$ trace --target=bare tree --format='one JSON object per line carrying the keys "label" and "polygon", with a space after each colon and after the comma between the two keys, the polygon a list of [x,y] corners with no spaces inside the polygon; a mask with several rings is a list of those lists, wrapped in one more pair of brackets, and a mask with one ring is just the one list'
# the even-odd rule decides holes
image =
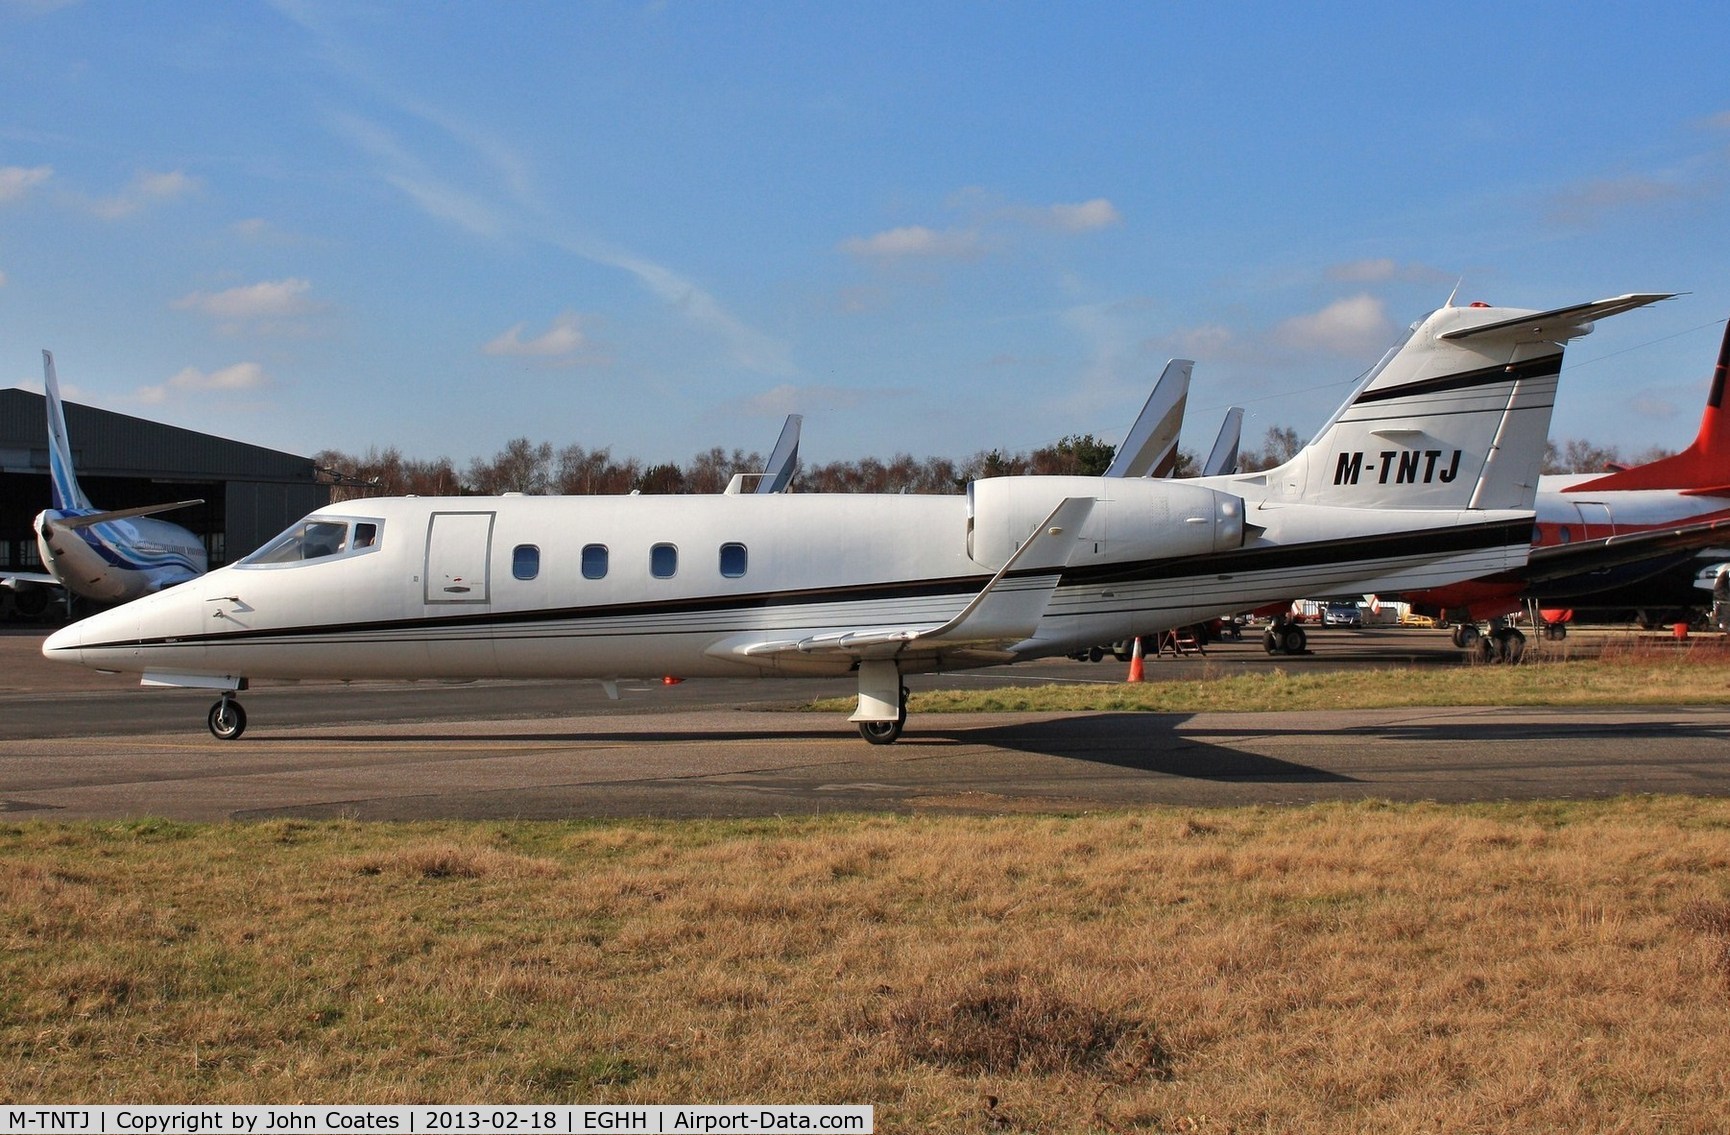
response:
{"label": "bare tree", "polygon": [[537,446],[525,437],[512,439],[489,463],[478,458],[471,461],[467,478],[468,487],[483,496],[512,492],[535,495],[548,493],[552,483],[551,471],[553,449],[550,443],[542,442]]}

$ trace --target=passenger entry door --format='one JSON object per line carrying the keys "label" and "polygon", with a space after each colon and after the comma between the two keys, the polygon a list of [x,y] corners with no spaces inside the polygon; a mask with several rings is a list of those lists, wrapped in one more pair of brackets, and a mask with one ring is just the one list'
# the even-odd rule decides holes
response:
{"label": "passenger entry door", "polygon": [[495,514],[490,512],[438,512],[432,514],[429,526],[424,575],[424,599],[427,604],[487,604],[490,599],[489,579],[490,543]]}

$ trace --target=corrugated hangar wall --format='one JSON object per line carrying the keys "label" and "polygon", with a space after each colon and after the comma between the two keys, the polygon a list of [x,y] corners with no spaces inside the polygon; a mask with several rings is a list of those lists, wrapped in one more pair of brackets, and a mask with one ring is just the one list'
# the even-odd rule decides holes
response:
{"label": "corrugated hangar wall", "polygon": [[[213,567],[242,557],[295,520],[329,502],[329,486],[317,483],[313,459],[69,402],[64,406],[75,469],[85,493],[99,509],[118,509],[201,497],[204,504],[162,515],[205,537]],[[37,560],[30,520],[50,503],[45,396],[20,389],[0,390],[0,567],[24,568]]]}

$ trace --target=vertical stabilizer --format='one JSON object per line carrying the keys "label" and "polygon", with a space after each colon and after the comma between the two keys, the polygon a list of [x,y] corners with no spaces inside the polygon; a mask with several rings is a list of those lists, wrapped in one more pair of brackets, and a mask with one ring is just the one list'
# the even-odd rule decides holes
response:
{"label": "vertical stabilizer", "polygon": [[1601,477],[1566,487],[1563,492],[1660,489],[1730,492],[1730,417],[1722,405],[1727,380],[1730,376],[1730,323],[1727,324],[1697,436],[1686,449],[1669,457],[1638,466],[1620,469]]}
{"label": "vertical stabilizer", "polygon": [[789,413],[770,457],[763,477],[758,481],[754,492],[758,494],[784,492],[796,469],[802,421],[802,415]]}
{"label": "vertical stabilizer", "polygon": [[1193,360],[1173,359],[1168,362],[1149,397],[1104,475],[1108,477],[1166,477],[1176,468],[1179,437],[1194,364]]}
{"label": "vertical stabilizer", "polygon": [[1201,471],[1201,476],[1212,476],[1229,475],[1236,472],[1240,461],[1241,427],[1245,409],[1233,406],[1228,409],[1218,435]]}
{"label": "vertical stabilizer", "polygon": [[51,480],[52,508],[59,511],[92,510],[93,506],[81,489],[76,478],[53,357],[46,348],[43,352],[45,375],[46,410]]}
{"label": "vertical stabilizer", "polygon": [[1566,342],[1591,332],[1592,321],[1668,298],[1668,294],[1634,294],[1542,312],[1474,306],[1441,308],[1414,326],[1405,340],[1389,353],[1314,440],[1289,463],[1267,473],[1269,499],[1354,507],[1495,510],[1532,508]]}

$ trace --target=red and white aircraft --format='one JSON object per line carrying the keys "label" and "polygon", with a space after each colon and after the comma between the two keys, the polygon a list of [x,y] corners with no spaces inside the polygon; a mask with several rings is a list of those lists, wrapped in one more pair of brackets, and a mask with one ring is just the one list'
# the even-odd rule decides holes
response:
{"label": "red and white aircraft", "polygon": [[[1722,406],[1730,368],[1730,329],[1727,325],[1696,439],[1682,452],[1641,466],[1616,468],[1605,474],[1548,475],[1539,480],[1532,551],[1524,566],[1477,579],[1402,595],[1420,610],[1434,610],[1461,624],[1454,631],[1456,645],[1474,647],[1489,655],[1516,656],[1524,643],[1521,633],[1498,623],[1530,600],[1552,608],[1591,606],[1594,596],[1629,586],[1691,561],[1700,549],[1725,543],[1730,534],[1730,414]],[[1490,640],[1481,640],[1475,622],[1486,618],[1497,625]]]}

